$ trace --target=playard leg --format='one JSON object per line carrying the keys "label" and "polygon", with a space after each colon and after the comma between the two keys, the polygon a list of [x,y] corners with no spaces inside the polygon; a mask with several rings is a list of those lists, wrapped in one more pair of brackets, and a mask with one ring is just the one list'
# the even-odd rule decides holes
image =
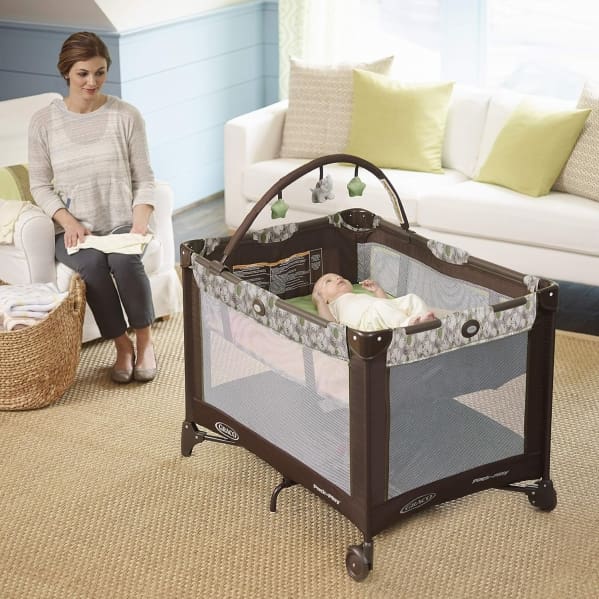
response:
{"label": "playard leg", "polygon": [[290,487],[298,483],[285,477],[283,477],[282,481],[275,488],[272,493],[270,500],[270,512],[276,512],[276,508],[277,500],[279,493],[285,488]]}
{"label": "playard leg", "polygon": [[220,443],[236,445],[235,441],[226,438],[208,434],[206,431],[200,430],[194,422],[188,421],[184,421],[182,426],[181,443],[181,452],[183,456],[188,457],[190,456],[195,445],[204,441],[212,441]]}
{"label": "playard leg", "polygon": [[349,545],[346,555],[346,568],[348,573],[351,578],[358,582],[363,581],[369,574],[373,567],[373,542],[372,538],[364,537],[364,542],[360,545]]}
{"label": "playard leg", "polygon": [[532,505],[543,511],[551,511],[557,506],[557,495],[551,479],[541,479],[534,484],[523,486],[512,484],[502,488],[511,491],[526,493],[529,501]]}

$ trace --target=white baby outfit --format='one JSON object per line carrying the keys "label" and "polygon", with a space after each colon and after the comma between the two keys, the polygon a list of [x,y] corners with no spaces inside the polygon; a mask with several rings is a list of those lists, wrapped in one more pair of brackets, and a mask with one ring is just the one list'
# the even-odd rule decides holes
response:
{"label": "white baby outfit", "polygon": [[431,310],[418,295],[409,294],[395,298],[380,298],[364,293],[345,293],[329,303],[329,308],[337,322],[358,330],[367,331],[390,329],[407,326],[411,317]]}

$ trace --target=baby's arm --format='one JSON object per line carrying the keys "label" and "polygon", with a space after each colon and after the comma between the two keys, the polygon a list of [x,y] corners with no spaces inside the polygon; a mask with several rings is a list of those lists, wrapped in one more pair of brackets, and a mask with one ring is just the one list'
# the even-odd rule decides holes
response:
{"label": "baby's arm", "polygon": [[320,317],[324,319],[332,322],[336,322],[335,318],[331,312],[327,303],[322,296],[318,293],[314,292],[312,295],[312,300],[316,307],[318,313]]}
{"label": "baby's arm", "polygon": [[360,283],[363,288],[373,293],[375,297],[385,299],[389,297],[384,290],[380,286],[377,282],[371,279],[366,279]]}

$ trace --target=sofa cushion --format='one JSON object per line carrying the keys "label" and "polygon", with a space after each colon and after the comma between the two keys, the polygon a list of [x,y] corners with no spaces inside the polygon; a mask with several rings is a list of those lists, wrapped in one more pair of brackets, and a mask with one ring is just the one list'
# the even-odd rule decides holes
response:
{"label": "sofa cushion", "polygon": [[512,113],[498,135],[488,156],[476,177],[478,181],[497,184],[533,196],[540,196],[548,193],[566,162],[576,142],[591,109],[582,109],[556,110],[539,107],[524,99]]}
{"label": "sofa cushion", "polygon": [[[395,223],[397,219],[390,198],[380,181],[371,173],[362,168],[359,171],[359,177],[367,185],[362,196],[350,197],[346,186],[354,174],[354,166],[332,164],[324,167],[324,175],[330,174],[333,180],[333,190],[335,198],[320,204],[311,202],[311,190],[315,185],[319,175],[318,170],[313,171],[290,185],[283,192],[284,201],[293,209],[314,212],[314,219],[322,215],[334,213],[352,207],[364,208]],[[403,205],[410,223],[416,222],[418,199],[423,190],[444,189],[465,180],[465,176],[458,172],[448,169],[438,174],[387,169],[386,173],[397,192]],[[243,194],[249,201],[257,202],[272,184],[306,161],[297,159],[276,159],[257,163],[248,167],[243,173]],[[276,220],[271,224],[277,224]]]}
{"label": "sofa cushion", "polygon": [[457,170],[471,179],[476,171],[478,156],[490,99],[490,92],[475,88],[456,84],[453,89],[448,110],[442,154],[442,161],[443,167]]}
{"label": "sofa cushion", "polygon": [[281,156],[285,158],[313,158],[324,155],[344,152],[347,144],[350,126],[353,90],[352,69],[357,67],[382,74],[388,73],[393,62],[393,56],[367,63],[345,63],[334,65],[318,65],[291,58],[289,80],[289,104],[283,131]]}
{"label": "sofa cushion", "polygon": [[580,108],[591,109],[591,113],[586,121],[581,134],[562,172],[554,185],[554,189],[599,201],[599,87],[586,84],[577,105]]}
{"label": "sofa cushion", "polygon": [[477,237],[598,256],[597,232],[599,228],[599,211],[595,202],[588,199],[559,192],[553,192],[541,198],[536,198],[497,186],[473,181],[466,181],[457,185],[435,190],[427,190],[420,199],[418,206],[418,224],[428,229],[450,232],[454,234]]}
{"label": "sofa cushion", "polygon": [[16,165],[0,167],[0,199],[33,202],[29,186],[29,177],[26,165]]}
{"label": "sofa cushion", "polygon": [[357,69],[353,71],[354,91],[351,125],[347,153],[361,156],[382,168],[402,169],[429,172],[441,172],[441,156],[447,111],[453,83],[429,84],[411,84],[407,85],[378,74]]}

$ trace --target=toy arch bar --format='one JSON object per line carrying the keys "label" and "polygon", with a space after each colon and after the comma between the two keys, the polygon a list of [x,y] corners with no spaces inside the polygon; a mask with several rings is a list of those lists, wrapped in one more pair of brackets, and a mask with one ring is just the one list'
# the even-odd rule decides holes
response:
{"label": "toy arch bar", "polygon": [[316,168],[322,169],[323,165],[338,163],[350,163],[368,170],[376,176],[387,191],[392,202],[396,214],[402,228],[408,230],[409,224],[404,208],[398,195],[391,182],[381,169],[363,158],[348,154],[333,154],[317,158],[295,169],[280,179],[269,188],[246,216],[243,221],[230,239],[225,249],[221,263],[224,265],[228,257],[247,232],[254,221],[267,204],[276,196],[282,193],[283,189],[295,181]]}

